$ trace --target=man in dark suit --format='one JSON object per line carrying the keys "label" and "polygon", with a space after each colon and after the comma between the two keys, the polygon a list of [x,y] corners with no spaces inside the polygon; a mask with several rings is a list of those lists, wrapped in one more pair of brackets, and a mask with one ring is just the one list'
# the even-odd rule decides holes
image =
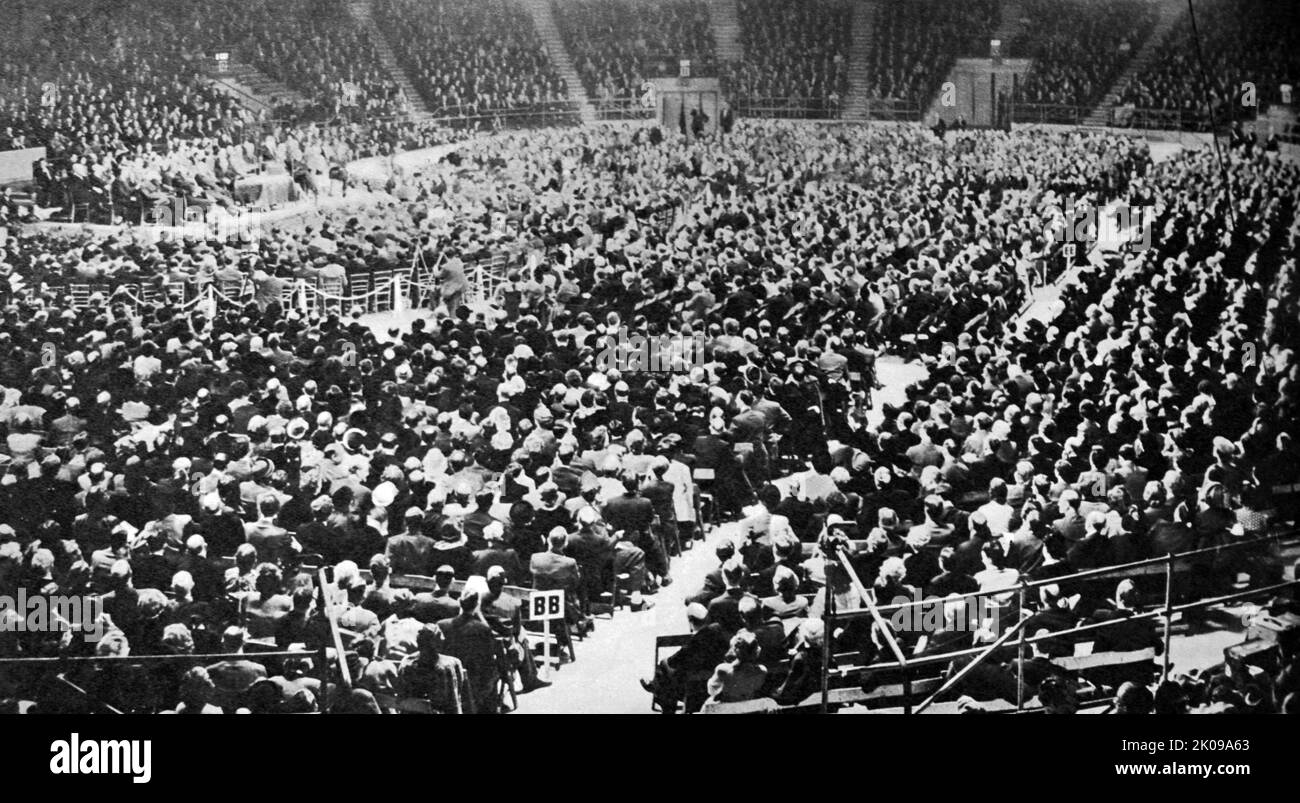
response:
{"label": "man in dark suit", "polygon": [[599,594],[606,590],[613,564],[615,545],[600,525],[599,515],[594,507],[587,506],[578,511],[578,529],[567,537],[564,553],[577,562],[582,576],[582,586],[586,601],[597,598]]}
{"label": "man in dark suit", "polygon": [[1107,622],[1126,622],[1121,625],[1114,625],[1101,629],[1097,632],[1094,644],[1094,652],[1111,651],[1132,651],[1161,646],[1154,622],[1148,618],[1130,622],[1142,598],[1132,579],[1124,579],[1117,586],[1115,596],[1110,605],[1102,604],[1084,620],[1084,624]]}
{"label": "man in dark suit", "polygon": [[1085,517],[1084,537],[1068,547],[1067,560],[1074,571],[1082,571],[1107,565],[1109,561],[1109,548],[1108,539],[1104,532],[1106,522],[1104,513],[1094,510]]}
{"label": "man in dark suit", "polygon": [[421,592],[415,595],[411,610],[412,617],[427,624],[435,624],[442,620],[454,617],[459,613],[459,601],[452,591],[452,584],[455,578],[455,569],[448,565],[438,567],[434,574],[436,586],[433,590]]}
{"label": "man in dark suit", "polygon": [[639,478],[629,474],[622,478],[625,493],[607,502],[602,512],[602,517],[614,531],[623,530],[626,538],[646,553],[647,567],[651,574],[657,577],[660,585],[666,586],[671,583],[668,560],[663,548],[650,529],[656,518],[654,503],[639,494]]}
{"label": "man in dark suit", "polygon": [[492,630],[479,616],[480,598],[475,591],[462,596],[460,603],[460,615],[436,623],[446,637],[442,653],[460,659],[466,671],[473,696],[473,713],[496,713],[500,710],[496,690],[499,673],[496,661],[496,647]]}
{"label": "man in dark suit", "polygon": [[707,607],[708,622],[720,624],[729,637],[741,629],[745,628],[745,620],[740,610],[740,601],[747,597],[757,603],[758,599],[747,593],[743,586],[747,574],[744,564],[734,557],[721,570],[726,587],[723,594],[710,601]]}
{"label": "man in dark suit", "polygon": [[661,547],[666,553],[671,550],[673,554],[678,554],[679,540],[677,530],[677,521],[674,503],[675,490],[673,484],[665,480],[665,475],[670,466],[669,459],[662,457],[656,457],[651,464],[650,478],[640,491],[651,503],[658,522],[656,535]]}
{"label": "man in dark suit", "polygon": [[663,714],[677,714],[677,703],[684,700],[687,714],[698,710],[707,695],[706,686],[708,679],[719,664],[723,662],[729,647],[729,637],[720,625],[708,621],[708,612],[701,604],[691,603],[687,608],[687,615],[691,630],[691,638],[680,650],[657,663],[655,676],[652,681],[641,680],[642,687],[652,694]]}
{"label": "man in dark suit", "polygon": [[403,532],[389,537],[384,548],[393,574],[429,576],[437,564],[436,542],[422,532],[424,513],[419,508],[411,507],[405,512]]}
{"label": "man in dark suit", "polygon": [[135,555],[130,560],[135,588],[152,588],[160,590],[170,590],[173,568],[164,553],[167,542],[167,530],[155,522],[150,526],[147,538],[148,553]]}
{"label": "man in dark suit", "polygon": [[1047,525],[1040,520],[1038,511],[1034,511],[1029,514],[1031,518],[1023,529],[1011,536],[1007,554],[1007,565],[1023,573],[1038,565],[1042,561],[1043,536],[1047,531]]}
{"label": "man in dark suit", "polygon": [[[221,661],[206,667],[208,674],[215,685],[213,701],[228,712],[232,711],[242,703],[245,692],[256,682],[269,676],[263,665],[245,658],[236,658]],[[224,654],[243,654],[246,633],[242,628],[231,626],[222,633],[221,649]]]}
{"label": "man in dark suit", "polygon": [[203,602],[215,601],[219,596],[224,594],[225,585],[223,572],[208,559],[207,544],[202,535],[190,535],[186,542],[186,549],[177,566],[177,571],[188,571],[193,579],[193,597],[196,601]]}
{"label": "man in dark suit", "polygon": [[491,568],[500,568],[505,572],[508,584],[522,584],[525,579],[525,570],[516,551],[506,545],[504,527],[502,523],[494,520],[483,529],[483,538],[487,546],[474,552],[473,575],[486,576]]}
{"label": "man in dark suit", "polygon": [[258,521],[245,524],[245,537],[248,543],[255,547],[260,560],[276,563],[280,563],[298,549],[294,537],[273,522],[281,507],[279,498],[269,492],[257,498]]}
{"label": "man in dark suit", "polygon": [[306,553],[320,554],[325,564],[334,564],[342,561],[341,550],[343,535],[340,529],[331,522],[334,510],[331,500],[328,496],[322,495],[311,501],[312,520],[301,525],[295,534]]}
{"label": "man in dark suit", "polygon": [[[1132,580],[1126,579],[1118,583],[1112,607],[1105,605],[1099,606],[1081,624],[1112,623],[1098,630],[1094,641],[1093,652],[1130,652],[1154,648],[1158,656],[1163,645],[1152,619],[1134,619],[1135,609],[1140,603],[1141,596]],[[1113,685],[1129,681],[1146,684],[1153,680],[1154,664],[1149,658],[1130,663],[1096,668],[1085,675],[1092,681]]]}
{"label": "man in dark suit", "polygon": [[742,503],[742,496],[747,486],[736,459],[730,438],[724,435],[724,426],[721,418],[712,418],[709,423],[710,433],[695,438],[692,452],[696,459],[695,468],[714,471],[714,479],[707,482],[713,492],[721,515],[725,516],[738,512]]}
{"label": "man in dark suit", "polygon": [[945,547],[939,552],[938,563],[941,572],[931,579],[925,588],[926,596],[946,597],[950,594],[962,594],[971,593],[979,590],[979,585],[971,575],[961,572],[953,571],[951,567],[955,551],[954,547]]}
{"label": "man in dark suit", "polygon": [[539,679],[532,651],[522,624],[522,604],[520,600],[504,592],[507,581],[506,570],[499,566],[493,566],[485,572],[489,593],[484,597],[482,605],[483,614],[497,638],[508,639],[506,657],[513,671],[517,672],[524,692],[549,684]]}
{"label": "man in dark suit", "polygon": [[139,595],[133,584],[132,570],[129,562],[124,559],[117,559],[111,565],[106,582],[108,591],[99,597],[100,609],[110,617],[113,623],[127,635],[128,639],[137,638],[140,623],[139,604]]}
{"label": "man in dark suit", "polygon": [[942,497],[935,495],[929,495],[924,500],[924,509],[925,517],[924,521],[913,526],[908,533],[909,540],[920,539],[927,545],[931,547],[942,547],[952,545],[956,529],[954,525],[943,521],[946,506]]}
{"label": "man in dark suit", "polygon": [[760,411],[752,408],[753,396],[749,391],[742,390],[737,395],[737,403],[741,409],[732,419],[728,431],[733,444],[748,444],[749,448],[742,460],[744,470],[752,483],[758,485],[767,480],[767,460],[766,443],[768,432],[768,418]]}
{"label": "man in dark suit", "polygon": [[1081,498],[1077,491],[1067,490],[1060,496],[1060,505],[1061,517],[1053,522],[1053,529],[1072,543],[1082,540],[1086,534],[1085,529],[1085,520],[1080,512]]}
{"label": "man in dark suit", "polygon": [[463,518],[462,528],[467,538],[469,548],[475,552],[488,548],[484,534],[485,528],[498,521],[488,512],[494,501],[494,493],[490,491],[481,492],[475,496],[476,508]]}
{"label": "man in dark suit", "polygon": [[761,599],[778,593],[773,582],[779,568],[783,566],[795,572],[796,576],[800,574],[803,557],[799,542],[789,533],[779,537],[772,543],[771,550],[772,561],[752,579],[750,592]]}
{"label": "man in dark suit", "polygon": [[977,511],[969,518],[970,537],[956,546],[952,558],[949,563],[950,570],[972,576],[983,570],[983,546],[992,538],[982,513]]}
{"label": "man in dark suit", "polygon": [[549,551],[533,554],[530,563],[530,570],[533,580],[533,587],[538,590],[564,590],[566,602],[566,620],[573,626],[586,629],[589,624],[580,607],[582,574],[576,560],[564,554],[568,539],[568,534],[564,527],[555,527],[548,536]]}

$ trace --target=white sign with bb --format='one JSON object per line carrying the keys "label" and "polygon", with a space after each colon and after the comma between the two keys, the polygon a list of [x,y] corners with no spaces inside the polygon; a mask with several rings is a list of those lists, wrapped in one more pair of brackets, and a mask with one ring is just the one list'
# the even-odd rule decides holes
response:
{"label": "white sign with bb", "polygon": [[536,621],[546,621],[564,618],[564,603],[565,593],[563,589],[546,591],[533,591],[528,598],[528,619]]}

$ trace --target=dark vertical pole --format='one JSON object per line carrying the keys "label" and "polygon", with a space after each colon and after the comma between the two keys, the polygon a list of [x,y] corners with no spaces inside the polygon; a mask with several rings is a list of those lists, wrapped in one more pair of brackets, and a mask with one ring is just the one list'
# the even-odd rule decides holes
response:
{"label": "dark vertical pole", "polygon": [[[323,645],[318,650],[319,672],[321,684],[321,694],[324,699],[320,702],[324,707],[322,713],[329,713],[332,707],[329,693],[329,680],[328,657],[327,647]],[[339,656],[339,660],[343,660],[343,656]]]}
{"label": "dark vertical pole", "polygon": [[828,713],[829,697],[829,664],[831,657],[834,620],[834,598],[829,576],[827,576],[825,585],[826,601],[823,614],[824,629],[822,651],[821,682],[821,694],[820,713],[824,714]]}
{"label": "dark vertical pole", "polygon": [[[1026,628],[1022,627],[1019,635],[1018,646],[1017,677],[1017,712],[1023,710],[1024,694],[1024,684],[1025,634]],[[1022,582],[1019,591],[1019,608],[1018,615],[1023,622],[1026,600],[1025,587]]]}
{"label": "dark vertical pole", "polygon": [[994,82],[994,78],[991,73],[989,76],[989,92],[988,96],[989,104],[989,117],[988,126],[996,128],[997,124],[996,95]]}
{"label": "dark vertical pole", "polygon": [[1162,670],[1162,682],[1168,679],[1170,668],[1170,651],[1173,608],[1172,601],[1172,588],[1174,557],[1171,553],[1167,558],[1166,567],[1164,622],[1164,642]]}

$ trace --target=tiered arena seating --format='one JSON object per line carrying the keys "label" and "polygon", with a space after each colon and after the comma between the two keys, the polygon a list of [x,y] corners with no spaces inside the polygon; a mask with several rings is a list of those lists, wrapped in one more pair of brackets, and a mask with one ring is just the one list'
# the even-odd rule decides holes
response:
{"label": "tiered arena seating", "polygon": [[817,108],[837,107],[846,89],[851,18],[848,5],[840,0],[818,0],[814,2],[791,2],[787,0],[739,0],[739,14],[745,61],[727,76],[727,88],[741,106],[773,106],[789,103]]}
{"label": "tiered arena seating", "polygon": [[976,0],[964,3],[953,3],[938,0],[884,0],[872,34],[872,45],[868,54],[872,97],[908,102],[921,106],[927,104],[946,77],[955,59],[962,55],[980,55],[987,52],[988,35],[996,24],[998,4],[992,0]]}
{"label": "tiered arena seating", "polygon": [[1012,56],[1032,58],[1034,66],[1018,87],[1017,102],[1076,107],[1091,107],[1097,103],[1123,69],[1129,57],[1143,44],[1153,28],[1156,16],[1152,3],[1141,0],[1109,0],[1099,3],[1088,0],[1058,2],[1054,0],[1035,0],[1022,6],[1030,22],[1011,49]]}
{"label": "tiered arena seating", "polygon": [[557,22],[583,82],[593,99],[599,101],[640,97],[641,84],[647,78],[663,75],[676,75],[678,59],[692,59],[692,73],[698,75],[714,75],[714,43],[706,4],[700,0],[671,0],[667,2],[635,2],[631,0],[556,0],[553,5]]}
{"label": "tiered arena seating", "polygon": [[[4,189],[0,214],[0,598],[63,599],[64,619],[28,629],[0,606],[0,713],[490,713],[517,709],[541,686],[536,649],[581,666],[585,638],[656,605],[705,547],[719,562],[669,611],[691,630],[658,639],[641,701],[663,713],[818,710],[825,655],[834,663],[827,707],[1076,712],[1098,703],[1129,713],[1269,713],[1300,708],[1294,544],[1300,500],[1296,366],[1300,171],[1278,146],[1236,132],[1222,152],[1193,144],[1157,160],[1145,139],[1086,130],[934,131],[911,125],[826,125],[753,119],[687,140],[654,127],[572,126],[461,137],[447,154],[361,182],[333,172],[356,159],[450,141],[434,125],[386,120],[243,135],[234,108],[206,92],[188,55],[229,36],[327,106],[341,82],[360,83],[382,118],[386,92],[371,49],[332,5],[308,22],[315,6],[207,5],[153,15],[146,4],[55,5],[45,41],[4,55],[4,144],[47,146],[37,196],[104,194],[107,208],[172,196],[235,210],[239,170],[265,159],[368,193],[231,234],[212,228],[154,237],[131,226],[43,227]],[[398,0],[377,9],[432,103],[488,110],[530,107],[563,92],[528,20],[512,5],[443,5],[426,15]],[[888,4],[874,76],[879,95],[924,103],[974,30],[982,37],[995,16],[989,4]],[[740,76],[754,96],[788,89],[829,100],[841,75],[831,5],[777,47],[787,6],[748,7],[762,34]],[[640,55],[706,45],[680,25],[698,6],[663,13],[603,3],[589,15],[644,37],[628,49],[602,47],[616,34],[567,19],[595,78],[627,89]],[[1112,41],[1081,19],[1076,27],[1041,23],[1043,70],[1027,90],[1070,103],[1092,97],[1109,67],[1075,45]],[[1227,604],[1252,639],[1206,672],[1164,671],[1162,627],[1192,633]],[[547,635],[524,620],[523,605],[559,591],[562,616]],[[1100,240],[1099,215],[1148,210],[1119,242]],[[885,354],[919,377],[881,396]],[[271,32],[297,18],[314,37],[284,45]],[[411,304],[430,312],[402,330],[390,314]]]}
{"label": "tiered arena seating", "polygon": [[[1196,18],[1205,65],[1198,60],[1189,16],[1182,17],[1157,51],[1149,66],[1127,86],[1120,100],[1138,108],[1181,112],[1187,119],[1187,125],[1203,128],[1211,113],[1217,122],[1253,117],[1258,110],[1281,100],[1281,84],[1300,85],[1300,56],[1295,48],[1300,22],[1287,6],[1262,0],[1235,2],[1216,0],[1196,4]],[[1253,83],[1258,106],[1243,106],[1242,82]],[[1206,110],[1206,80],[1212,109]]]}
{"label": "tiered arena seating", "polygon": [[[336,115],[346,103],[362,108],[368,116],[392,115],[401,111],[396,88],[380,60],[376,46],[349,13],[345,0],[269,2],[242,0],[227,0],[210,4],[194,4],[211,16],[197,18],[196,24],[214,44],[230,47],[265,73],[298,91],[320,106],[324,116]],[[356,98],[351,98],[344,85],[352,85],[358,90]]]}
{"label": "tiered arena seating", "polygon": [[564,102],[569,90],[556,73],[527,13],[518,4],[504,0],[448,0],[435,4],[413,0],[381,0],[376,5],[376,19],[391,32],[399,59],[415,80],[417,88],[436,115],[511,110]]}

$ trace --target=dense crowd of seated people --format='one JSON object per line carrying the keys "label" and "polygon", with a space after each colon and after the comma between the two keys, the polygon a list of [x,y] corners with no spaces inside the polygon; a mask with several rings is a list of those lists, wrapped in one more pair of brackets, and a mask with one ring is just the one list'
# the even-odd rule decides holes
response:
{"label": "dense crowd of seated people", "polygon": [[[1137,614],[1163,603],[1163,578],[1073,580],[1073,573],[1199,549],[1245,543],[1250,548],[1207,553],[1175,576],[1173,592],[1180,601],[1230,593],[1246,575],[1257,587],[1281,582],[1287,569],[1276,543],[1262,538],[1276,522],[1296,521],[1295,444],[1297,299],[1295,295],[1296,168],[1259,152],[1233,159],[1228,178],[1219,176],[1212,152],[1207,149],[1159,164],[1133,185],[1132,202],[1158,204],[1153,249],[1088,266],[1066,289],[1047,320],[959,335],[900,409],[886,408],[882,427],[848,440],[786,492],[764,487],[735,539],[718,545],[720,566],[689,601],[692,638],[644,683],[666,713],[711,702],[742,702],[765,696],[792,706],[817,697],[825,632],[817,620],[831,592],[839,610],[861,607],[859,587],[826,556],[846,548],[852,567],[882,605],[930,598],[942,625],[924,630],[906,618],[893,632],[902,649],[917,661],[994,641],[987,612],[970,615],[965,594],[991,599],[1003,628],[1023,615],[1033,649],[1023,658],[1024,698],[1056,713],[1072,713],[1089,692],[1112,696],[1120,713],[1297,711],[1300,699],[1294,644],[1284,644],[1268,665],[1176,674],[1160,683],[1149,652],[1131,662],[1072,672],[1053,662],[1090,643],[1092,652],[1160,651],[1153,621]],[[1016,703],[1020,668],[1016,648],[1006,648],[972,671],[953,694],[963,712]],[[849,622],[830,648],[847,664],[890,663],[892,655],[878,631]],[[1268,599],[1250,615],[1300,612],[1294,593]],[[845,682],[873,688],[899,675],[883,667]],[[1023,580],[1039,581],[1021,613],[1010,590]],[[1235,211],[1222,191],[1224,180],[1250,189]],[[1129,622],[1081,634],[1074,627]],[[800,544],[820,544],[808,560]]]}
{"label": "dense crowd of seated people", "polygon": [[375,5],[376,20],[389,32],[399,59],[434,113],[473,113],[524,108],[567,101],[568,88],[556,72],[527,12],[517,4],[500,0],[479,3],[472,0],[442,0],[436,4],[414,0],[382,0]]}
{"label": "dense crowd of seated people", "polygon": [[[285,161],[285,149],[296,150],[293,141],[330,140],[324,149],[334,156],[368,156],[421,137],[401,135],[402,123],[383,119],[401,105],[371,46],[348,19],[343,5],[231,3],[157,5],[134,2],[55,5],[34,36],[5,51],[2,81],[6,89],[0,104],[0,148],[46,147],[46,158],[33,168],[37,207],[102,210],[105,221],[123,205],[138,209],[141,200],[180,196],[200,204],[229,205],[235,180],[260,169],[264,160]],[[314,106],[278,126],[259,118],[203,83],[199,60],[219,47],[232,50],[307,95]],[[283,125],[312,119],[331,120],[332,132],[288,132]],[[291,172],[302,167],[289,158]]]}
{"label": "dense crowd of seated people", "polygon": [[225,47],[266,74],[305,96],[312,107],[301,115],[309,119],[330,119],[340,116],[356,119],[398,114],[407,110],[397,88],[379,58],[378,50],[366,31],[351,15],[344,0],[272,2],[257,0],[221,0],[217,2],[192,4],[194,20],[184,20],[208,42],[210,48]]}
{"label": "dense crowd of seated people", "polygon": [[[68,219],[80,222],[179,225],[192,219],[214,222],[213,210],[222,210],[227,219],[245,214],[256,197],[240,189],[248,179],[264,172],[279,172],[296,186],[300,196],[345,191],[357,183],[348,179],[346,166],[350,161],[448,143],[468,134],[438,124],[405,118],[359,123],[283,126],[269,123],[250,130],[248,136],[235,140],[228,138],[183,140],[160,152],[140,145],[112,156],[38,159],[34,164],[30,203],[4,205],[0,218],[6,222],[31,222],[47,219],[61,207]],[[177,199],[196,217],[177,218],[172,210]]]}
{"label": "dense crowd of seated people", "polygon": [[[1195,6],[1199,43],[1194,40],[1190,15],[1182,16],[1159,47],[1149,64],[1122,91],[1121,102],[1137,108],[1179,112],[1204,121],[1211,117],[1220,122],[1253,116],[1270,104],[1281,102],[1281,85],[1300,86],[1300,60],[1294,44],[1300,32],[1300,23],[1288,7],[1262,0],[1215,0]],[[1254,84],[1256,106],[1243,105],[1243,82]],[[1198,46],[1204,63],[1197,58]]]}
{"label": "dense crowd of seated people", "polygon": [[1062,2],[1058,0],[1035,0],[1021,6],[1029,22],[1015,43],[1011,43],[1009,55],[1033,59],[1033,66],[1017,88],[1017,102],[1081,107],[1095,105],[1120,73],[1128,60],[1146,40],[1155,24],[1156,12],[1153,4],[1139,0],[1107,0],[1103,2]]}
{"label": "dense crowd of seated people", "polygon": [[831,113],[837,110],[847,89],[848,58],[852,16],[847,4],[833,0],[827,2],[797,3],[786,0],[741,0],[738,8],[745,61],[730,66],[725,75],[727,90],[738,103],[759,105],[785,100],[812,108],[822,108]]}
{"label": "dense crowd of seated people", "polygon": [[882,3],[871,34],[872,43],[868,53],[869,94],[872,98],[905,101],[920,107],[928,103],[946,77],[955,59],[962,55],[984,55],[989,35],[997,25],[999,4],[993,0],[953,3],[942,0],[887,0]]}
{"label": "dense crowd of seated people", "polygon": [[678,60],[692,60],[692,75],[713,75],[715,68],[714,42],[707,4],[698,0],[673,0],[669,2],[640,2],[633,0],[559,0],[553,4],[555,17],[577,70],[594,101],[602,101],[640,97],[642,83],[648,78],[677,74]]}
{"label": "dense crowd of seated people", "polygon": [[[438,712],[497,711],[506,684],[538,685],[512,585],[565,589],[574,630],[586,631],[593,603],[622,596],[637,610],[672,579],[671,555],[702,535],[693,468],[714,470],[708,489],[720,518],[741,518],[740,536],[687,615],[699,628],[696,675],[668,665],[650,684],[664,709],[771,694],[799,703],[819,676],[816,617],[829,586],[839,607],[853,607],[856,590],[825,556],[806,559],[799,544],[853,537],[853,568],[888,601],[912,588],[999,591],[1017,581],[1236,539],[1267,528],[1293,461],[1295,295],[1293,171],[1260,154],[1234,159],[1246,222],[1225,238],[1212,161],[1202,153],[1152,167],[1140,142],[1082,133],[961,134],[946,142],[912,129],[818,129],[753,123],[687,144],[637,131],[559,130],[464,142],[453,164],[391,182],[395,201],[254,241],[70,242],[11,237],[5,259],[25,274],[41,269],[249,279],[252,298],[216,310],[97,297],[79,311],[59,292],[9,293],[0,326],[3,451],[2,590],[92,598],[103,616],[67,634],[6,633],[3,656],[245,653],[216,663],[86,666],[70,679],[101,704],[134,711],[378,710],[380,700],[416,697]],[[1046,325],[1008,326],[1034,259],[1050,259],[1051,209],[1062,195],[1166,201],[1154,250],[1085,274]],[[279,291],[287,277],[408,264],[418,249],[440,266],[439,317],[381,338],[353,314],[282,308]],[[677,373],[642,375],[596,364],[603,337],[623,330],[706,340],[702,365],[675,354]],[[876,427],[867,422],[874,354],[924,332],[930,377]],[[257,659],[256,649],[332,647],[323,598],[302,565],[332,565],[353,690],[300,659]],[[1036,634],[1141,606],[1148,589],[1044,589]],[[543,256],[516,260],[490,312],[465,308],[465,260],[514,238],[525,231]],[[7,707],[78,711],[88,703],[45,674],[7,668],[0,678]],[[1241,561],[1190,575],[1187,594],[1221,588],[1229,568],[1262,583],[1280,571],[1269,553],[1239,553]],[[972,707],[1005,695],[1007,667],[971,682]],[[837,649],[882,656],[870,637],[852,629],[832,635]],[[952,649],[973,633],[926,638],[899,632],[909,649]],[[1045,703],[1071,687],[1038,674],[1033,691]],[[392,578],[430,576],[435,585],[412,595]],[[652,225],[647,212],[677,203],[671,226]],[[1259,360],[1232,372],[1247,341],[1261,345]],[[790,462],[810,466],[791,488],[779,475]],[[792,646],[791,672],[768,673]],[[1206,205],[1176,188],[1201,186]]]}
{"label": "dense crowd of seated people", "polygon": [[238,106],[199,83],[180,43],[165,26],[144,23],[152,11],[135,4],[112,14],[103,13],[98,4],[54,6],[41,38],[21,41],[5,52],[3,66],[5,91],[0,107],[0,148],[46,147],[47,157],[71,173],[83,174],[101,169],[129,153],[164,151],[179,140],[220,139],[245,121]]}

